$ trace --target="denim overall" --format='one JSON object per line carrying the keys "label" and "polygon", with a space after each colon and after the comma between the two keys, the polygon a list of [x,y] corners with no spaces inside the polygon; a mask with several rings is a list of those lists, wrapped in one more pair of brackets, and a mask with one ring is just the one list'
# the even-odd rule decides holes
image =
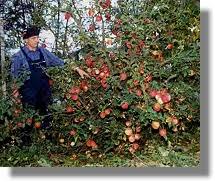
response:
{"label": "denim overall", "polygon": [[[22,96],[21,100],[23,105],[26,106],[28,105],[33,106],[34,109],[39,110],[39,115],[44,115],[48,114],[48,105],[50,104],[51,100],[51,89],[49,83],[49,78],[46,74],[43,69],[46,68],[46,63],[43,55],[39,49],[40,54],[40,58],[37,60],[33,60],[27,55],[25,51],[21,48],[22,51],[26,58],[29,65],[30,70],[31,74],[30,75],[30,79],[29,79],[25,81],[23,86],[21,86],[20,91],[21,96]],[[50,124],[50,117],[45,117],[43,123],[42,122],[42,127]]]}

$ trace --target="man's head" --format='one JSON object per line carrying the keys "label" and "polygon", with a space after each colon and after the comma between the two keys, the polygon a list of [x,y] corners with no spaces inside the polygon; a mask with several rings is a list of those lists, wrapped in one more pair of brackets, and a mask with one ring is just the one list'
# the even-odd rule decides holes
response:
{"label": "man's head", "polygon": [[34,26],[30,27],[23,33],[23,38],[26,44],[30,50],[35,50],[37,48],[39,41],[39,35],[40,31],[39,28],[38,28]]}

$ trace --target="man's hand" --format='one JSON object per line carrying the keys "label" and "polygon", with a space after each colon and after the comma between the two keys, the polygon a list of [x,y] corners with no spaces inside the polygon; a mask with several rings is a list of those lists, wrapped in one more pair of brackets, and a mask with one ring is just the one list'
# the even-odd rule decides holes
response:
{"label": "man's hand", "polygon": [[80,74],[81,78],[84,78],[84,76],[88,77],[89,79],[90,77],[86,72],[81,69],[77,67],[77,68],[74,69],[79,73],[79,76]]}

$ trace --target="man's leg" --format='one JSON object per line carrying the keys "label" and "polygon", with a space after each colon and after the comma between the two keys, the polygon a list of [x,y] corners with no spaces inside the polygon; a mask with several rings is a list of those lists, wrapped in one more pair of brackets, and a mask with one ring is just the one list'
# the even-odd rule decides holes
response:
{"label": "man's leg", "polygon": [[[35,110],[36,108],[36,90],[32,88],[27,84],[25,84],[20,88],[19,92],[20,92],[22,104],[24,109],[28,110],[30,109]],[[33,124],[29,125],[25,125],[25,128],[20,128],[18,132],[19,133],[19,137],[21,141],[21,145],[27,146],[31,145],[32,141],[31,136],[33,128]]]}
{"label": "man's leg", "polygon": [[51,114],[48,109],[48,106],[51,102],[51,92],[50,88],[48,84],[45,83],[48,81],[44,80],[43,81],[45,82],[38,95],[38,107],[41,115],[45,117],[44,118],[42,124],[42,128],[45,129],[50,129],[51,127],[52,120],[53,118]]}
{"label": "man's leg", "polygon": [[48,105],[47,107],[44,103],[40,103],[39,105],[38,103],[39,113],[41,116],[45,116],[44,117],[42,121],[42,125],[41,128],[44,129],[50,129],[51,127],[52,117],[48,110]]}

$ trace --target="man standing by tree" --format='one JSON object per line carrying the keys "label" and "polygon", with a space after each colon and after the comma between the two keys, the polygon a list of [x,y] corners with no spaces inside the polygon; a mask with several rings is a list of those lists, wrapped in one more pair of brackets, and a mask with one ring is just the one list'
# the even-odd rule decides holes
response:
{"label": "man standing by tree", "polygon": [[[29,75],[22,86],[20,87],[19,92],[21,96],[21,100],[24,107],[30,106],[39,111],[39,115],[48,115],[48,106],[51,102],[51,89],[49,83],[49,78],[45,72],[45,68],[55,66],[63,66],[65,62],[50,52],[46,48],[38,47],[39,39],[39,28],[32,26],[26,30],[23,34],[23,38],[25,42],[25,46],[20,48],[22,49],[12,57],[11,72],[13,78],[20,78],[25,71],[29,71]],[[50,127],[51,117],[45,117],[42,123],[42,128],[46,129]],[[78,67],[74,68],[83,79],[85,76],[89,77],[89,75]]]}

